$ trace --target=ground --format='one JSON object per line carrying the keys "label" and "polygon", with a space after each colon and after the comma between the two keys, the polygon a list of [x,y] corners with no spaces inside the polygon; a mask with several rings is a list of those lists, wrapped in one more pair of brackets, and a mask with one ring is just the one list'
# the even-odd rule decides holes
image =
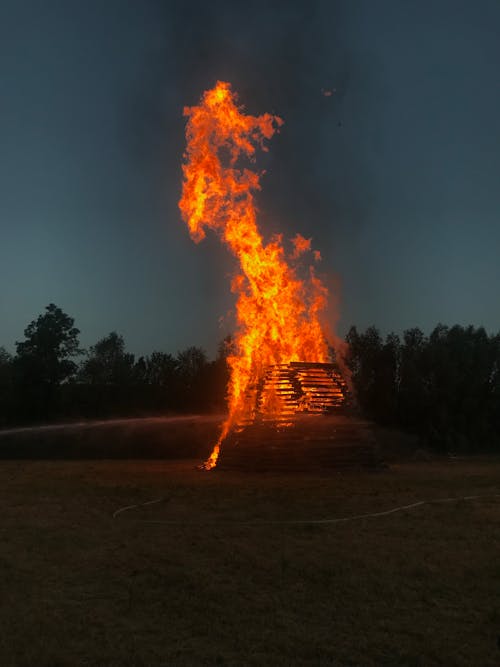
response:
{"label": "ground", "polygon": [[[330,474],[260,475],[216,471],[208,473],[194,470],[195,461],[114,461],[4,461],[0,463],[1,540],[0,559],[0,664],[4,666],[68,667],[75,665],[131,666],[188,665],[361,665],[462,665],[499,666],[500,656],[500,498],[486,498],[427,504],[387,515],[330,524],[289,523],[285,521],[347,517],[440,498],[500,494],[500,460],[400,463],[378,472]],[[121,507],[162,499],[156,503],[131,508],[112,516]]]}

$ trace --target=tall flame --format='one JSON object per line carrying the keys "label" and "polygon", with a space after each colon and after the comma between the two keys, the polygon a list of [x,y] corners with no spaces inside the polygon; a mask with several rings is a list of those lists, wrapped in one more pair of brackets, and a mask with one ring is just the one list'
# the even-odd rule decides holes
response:
{"label": "tall flame", "polygon": [[[294,249],[287,262],[281,236],[274,237],[266,244],[257,226],[254,192],[260,189],[260,174],[248,168],[248,163],[254,161],[257,146],[266,151],[264,142],[272,137],[283,122],[280,118],[267,113],[260,116],[250,116],[238,105],[229,83],[218,81],[214,88],[205,92],[198,106],[184,108],[184,115],[188,117],[186,133],[187,145],[183,167],[183,191],[179,206],[194,241],[198,242],[205,237],[205,227],[216,231],[239,261],[240,271],[232,279],[231,290],[237,295],[236,314],[235,351],[228,359],[230,374],[228,393],[229,414],[217,443],[205,467],[209,469],[216,465],[221,443],[235,424],[248,415],[253,407],[249,395],[268,366],[296,361],[326,362],[328,358],[328,349],[318,317],[326,305],[327,290],[310,266],[307,279],[301,280],[292,261],[310,249],[310,241],[298,235],[293,240]],[[270,399],[268,410],[277,409]],[[247,167],[240,164],[247,157]]]}

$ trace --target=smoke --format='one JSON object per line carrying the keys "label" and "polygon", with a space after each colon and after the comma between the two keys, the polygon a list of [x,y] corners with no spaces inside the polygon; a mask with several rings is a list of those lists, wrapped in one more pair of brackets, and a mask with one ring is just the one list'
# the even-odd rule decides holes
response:
{"label": "smoke", "polygon": [[[172,72],[177,97],[185,104],[197,103],[200,93],[213,85],[217,79],[230,81],[250,113],[260,113],[263,109],[284,118],[285,124],[280,137],[276,138],[263,167],[268,171],[259,200],[263,226],[270,234],[281,230],[291,235],[298,231],[315,236],[322,227],[327,230],[346,208],[352,209],[348,200],[359,189],[353,185],[346,188],[346,174],[354,174],[358,171],[346,162],[343,132],[345,124],[345,102],[349,94],[353,71],[350,55],[342,37],[342,2],[276,2],[236,3],[225,0],[213,3],[194,2],[178,9],[171,27],[170,51],[173,62]],[[342,175],[341,180],[334,179],[337,172]],[[345,159],[339,166],[339,153]]]}
{"label": "smoke", "polygon": [[[185,120],[182,107],[197,105],[203,92],[213,87],[217,80],[229,81],[249,114],[268,112],[284,118],[284,125],[269,146],[269,153],[259,155],[257,168],[265,171],[257,197],[259,226],[266,242],[275,234],[283,234],[285,243],[299,233],[312,240],[312,248],[320,251],[324,261],[316,268],[321,278],[338,270],[343,244],[364,221],[366,207],[370,201],[356,143],[351,137],[356,131],[356,113],[363,113],[363,92],[368,90],[369,72],[349,43],[348,24],[353,11],[346,0],[242,3],[220,0],[209,3],[194,0],[189,3],[149,2],[164,38],[152,45],[129,101],[130,125],[124,134],[133,141],[133,149],[141,154],[145,167],[143,178],[151,180],[162,198],[163,218],[174,226],[178,218],[177,203],[181,193],[181,163],[184,146]],[[210,238],[206,239],[212,246],[197,257],[205,275],[214,274],[207,299],[213,304],[221,290],[219,280],[233,272],[232,258]],[[330,323],[339,319],[335,307],[330,307]],[[232,330],[229,322],[224,325],[224,332]]]}
{"label": "smoke", "polygon": [[353,108],[362,104],[362,91],[366,88],[367,74],[349,46],[345,27],[348,2],[337,0],[238,3],[226,0],[208,3],[195,0],[189,3],[152,3],[165,36],[162,47],[152,47],[146,70],[140,78],[133,112],[135,128],[130,134],[141,150],[157,151],[169,181],[180,185],[180,164],[184,121],[181,108],[197,104],[203,91],[213,87],[217,79],[229,81],[249,113],[258,114],[265,110],[284,118],[285,124],[279,137],[275,138],[269,154],[258,165],[267,171],[259,198],[263,227],[268,233],[283,232],[290,237],[298,231],[312,237],[315,248],[330,236],[332,227],[357,224],[363,218],[363,202],[368,201],[360,182],[362,171],[350,146],[349,133],[353,131]]}

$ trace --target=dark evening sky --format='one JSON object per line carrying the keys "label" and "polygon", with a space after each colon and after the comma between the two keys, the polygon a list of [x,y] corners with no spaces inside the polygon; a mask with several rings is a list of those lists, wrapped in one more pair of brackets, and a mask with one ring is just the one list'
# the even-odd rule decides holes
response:
{"label": "dark evening sky", "polygon": [[232,325],[226,315],[233,303],[228,278],[235,264],[214,236],[195,246],[178,212],[184,132],[183,106],[196,104],[202,92],[218,79],[231,81],[249,113],[269,112],[281,115],[286,123],[258,164],[266,171],[259,200],[263,231],[310,236],[323,256],[322,269],[340,282],[340,334],[352,324],[364,327],[374,322],[384,332],[418,326],[428,330],[438,322],[483,325],[490,331],[500,329],[500,39],[500,3],[496,0],[377,0],[257,2],[164,2],[149,0],[0,1],[0,344],[12,350],[27,323],[53,301],[74,317],[86,347],[113,329],[124,335],[128,348],[139,355],[158,349],[173,352],[192,344],[204,346],[210,354]]}

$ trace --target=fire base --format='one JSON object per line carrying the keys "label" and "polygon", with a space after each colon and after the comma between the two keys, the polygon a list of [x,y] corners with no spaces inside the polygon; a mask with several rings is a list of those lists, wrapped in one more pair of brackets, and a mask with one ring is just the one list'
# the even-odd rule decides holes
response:
{"label": "fire base", "polygon": [[338,415],[314,415],[297,417],[287,426],[261,422],[255,422],[242,428],[240,432],[232,434],[223,444],[217,467],[221,470],[238,470],[268,472],[322,471],[344,469],[376,468],[382,465],[370,423],[351,416]]}

